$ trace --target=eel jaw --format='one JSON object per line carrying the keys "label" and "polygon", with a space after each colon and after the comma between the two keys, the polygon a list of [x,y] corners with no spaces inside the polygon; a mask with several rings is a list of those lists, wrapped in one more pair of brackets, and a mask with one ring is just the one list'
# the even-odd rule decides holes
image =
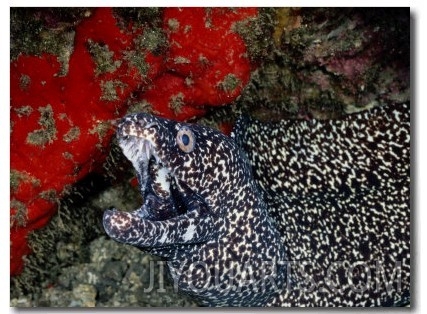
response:
{"label": "eel jaw", "polygon": [[[149,189],[150,179],[150,172],[155,174],[155,179],[157,180],[162,177],[171,177],[170,170],[166,168],[164,164],[159,157],[156,151],[156,139],[159,126],[158,122],[146,120],[135,115],[131,115],[122,119],[122,121],[118,124],[117,137],[119,145],[123,153],[132,164],[137,173],[140,189],[144,197]],[[157,191],[160,193],[155,193],[157,197],[168,193],[168,184],[164,184],[163,191]],[[150,170],[150,166],[152,166],[161,171],[157,171]]]}
{"label": "eel jaw", "polygon": [[[158,167],[154,171],[156,178],[169,175],[174,180],[173,176],[164,166],[150,141],[139,138],[130,137],[119,140],[124,153],[134,165],[139,175],[141,191],[150,193],[144,195],[144,203],[142,207],[130,212],[122,212],[114,209],[105,211],[103,217],[103,225],[106,232],[111,238],[119,242],[132,245],[144,249],[149,249],[152,254],[169,258],[173,251],[166,248],[179,244],[186,244],[206,242],[213,237],[212,227],[214,223],[213,216],[209,214],[205,204],[189,194],[184,194],[189,198],[183,214],[178,213],[174,205],[175,201],[172,196],[171,185],[176,187],[175,182],[170,185],[165,185],[153,189],[154,181],[150,174],[150,167]],[[157,219],[150,216],[149,211],[159,213],[159,208],[155,207],[160,204],[166,206],[161,214],[167,213],[168,219],[163,220],[154,215]],[[162,191],[170,194],[166,197],[161,195]],[[154,205],[155,208],[147,208]]]}
{"label": "eel jaw", "polygon": [[[106,232],[111,238],[119,242],[129,244],[144,249],[158,248],[156,255],[167,257],[171,250],[162,248],[180,244],[199,243],[207,241],[213,236],[212,230],[213,218],[206,209],[206,205],[186,190],[185,184],[181,184],[162,160],[156,151],[156,137],[161,126],[154,122],[139,120],[134,116],[130,116],[122,120],[118,127],[117,134],[119,144],[124,154],[132,163],[137,172],[141,191],[144,198],[144,204],[139,208],[131,212],[122,212],[114,209],[104,211],[103,225]],[[183,213],[179,214],[175,207],[175,196],[171,195],[177,193],[184,196]],[[159,207],[168,219],[162,219],[156,214],[150,216],[150,212],[159,213]],[[164,177],[173,182],[160,184],[158,179]]]}

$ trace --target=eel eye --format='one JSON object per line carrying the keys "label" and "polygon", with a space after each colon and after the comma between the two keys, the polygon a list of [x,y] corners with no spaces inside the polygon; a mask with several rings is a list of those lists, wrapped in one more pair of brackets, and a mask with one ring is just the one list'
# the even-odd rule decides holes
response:
{"label": "eel eye", "polygon": [[188,127],[184,126],[179,130],[177,134],[176,141],[179,147],[183,152],[188,153],[192,152],[195,146],[195,138],[194,134]]}

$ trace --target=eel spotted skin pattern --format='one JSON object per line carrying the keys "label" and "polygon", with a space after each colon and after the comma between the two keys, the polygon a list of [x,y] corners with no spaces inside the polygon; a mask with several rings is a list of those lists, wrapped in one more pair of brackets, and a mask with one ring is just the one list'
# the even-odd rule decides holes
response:
{"label": "eel spotted skin pattern", "polygon": [[410,298],[410,105],[397,104],[372,109],[335,120],[289,120],[276,123],[264,123],[245,117],[239,120],[230,138],[208,127],[167,120],[143,113],[128,115],[118,125],[117,135],[120,147],[136,169],[144,201],[141,207],[132,212],[122,212],[114,209],[105,211],[103,221],[107,234],[116,241],[132,245],[165,259],[173,281],[182,292],[192,296],[203,306],[395,306],[408,304]]}

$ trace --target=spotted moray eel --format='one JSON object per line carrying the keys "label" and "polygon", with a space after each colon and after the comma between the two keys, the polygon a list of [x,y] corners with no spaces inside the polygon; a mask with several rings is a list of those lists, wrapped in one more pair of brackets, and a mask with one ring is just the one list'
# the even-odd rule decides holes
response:
{"label": "spotted moray eel", "polygon": [[410,136],[409,105],[400,104],[376,108],[337,120],[290,120],[272,124],[243,118],[238,122],[231,138],[207,127],[171,121],[143,113],[128,115],[119,123],[117,134],[120,147],[137,171],[144,202],[141,207],[132,212],[105,210],[103,221],[107,234],[117,241],[135,246],[165,259],[173,279],[181,291],[193,297],[205,306],[374,306],[407,304],[410,299]]}

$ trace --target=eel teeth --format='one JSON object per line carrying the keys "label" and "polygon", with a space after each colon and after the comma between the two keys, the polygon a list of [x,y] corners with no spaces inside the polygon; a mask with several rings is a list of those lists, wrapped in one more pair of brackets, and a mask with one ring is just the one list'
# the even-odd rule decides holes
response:
{"label": "eel teeth", "polygon": [[150,159],[151,153],[151,146],[149,142],[146,142],[145,147],[147,159]]}
{"label": "eel teeth", "polygon": [[151,142],[147,140],[144,140],[141,145],[142,146],[141,149],[142,160],[146,160],[149,161],[151,157],[154,157],[156,163],[158,164],[162,164],[162,163]]}

